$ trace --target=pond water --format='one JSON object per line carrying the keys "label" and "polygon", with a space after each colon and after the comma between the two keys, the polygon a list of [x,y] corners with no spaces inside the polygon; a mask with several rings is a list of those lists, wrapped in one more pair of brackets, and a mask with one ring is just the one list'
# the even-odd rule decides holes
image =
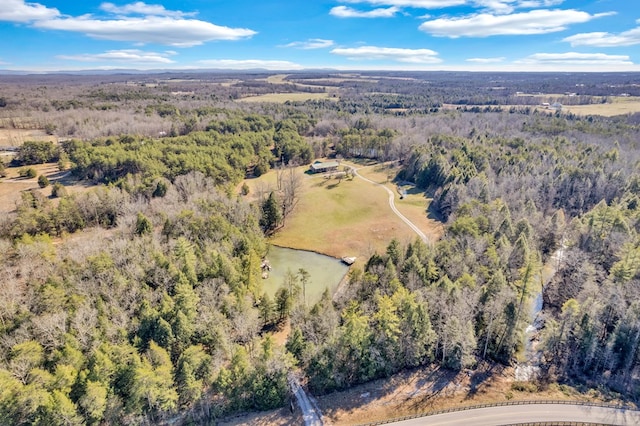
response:
{"label": "pond water", "polygon": [[309,280],[306,286],[306,303],[311,305],[319,301],[323,292],[328,288],[330,293],[333,294],[341,281],[348,271],[349,267],[337,259],[309,251],[291,249],[271,245],[267,257],[272,268],[267,279],[262,280],[264,290],[272,299],[279,288],[284,285],[286,275],[288,270],[297,275],[300,268],[305,269],[309,274]]}

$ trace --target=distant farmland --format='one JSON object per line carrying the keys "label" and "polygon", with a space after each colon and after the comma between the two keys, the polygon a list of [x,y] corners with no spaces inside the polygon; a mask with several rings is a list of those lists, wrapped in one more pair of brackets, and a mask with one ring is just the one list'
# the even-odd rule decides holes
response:
{"label": "distant farmland", "polygon": [[301,101],[323,99],[331,99],[336,100],[339,98],[332,98],[330,93],[275,93],[271,94],[267,94],[242,98],[236,101],[242,102],[257,103],[261,102],[284,103],[288,101]]}

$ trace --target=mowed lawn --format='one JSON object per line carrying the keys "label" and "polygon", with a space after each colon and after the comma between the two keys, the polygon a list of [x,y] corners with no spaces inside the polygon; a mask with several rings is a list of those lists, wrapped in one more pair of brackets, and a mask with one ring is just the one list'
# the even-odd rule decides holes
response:
{"label": "mowed lawn", "polygon": [[[308,167],[298,168],[303,177],[303,184],[300,200],[295,210],[287,219],[284,226],[271,239],[272,243],[281,246],[314,251],[335,257],[354,256],[358,258],[358,263],[363,262],[375,252],[384,252],[391,239],[395,238],[404,243],[415,240],[417,236],[389,207],[387,192],[382,188],[358,178],[338,180],[334,178],[328,179],[323,175],[308,175],[303,173]],[[397,204],[399,209],[429,236],[439,237],[441,226],[438,222],[428,219],[426,213],[427,201],[422,197],[425,202],[419,203],[408,200],[403,205]],[[257,188],[275,187],[275,172],[271,172],[259,179],[247,180],[252,192]],[[373,173],[373,166],[361,170],[363,174],[371,167]]]}
{"label": "mowed lawn", "polygon": [[435,241],[441,238],[444,232],[444,226],[428,209],[432,199],[427,197],[424,191],[414,187],[403,185],[406,189],[406,194],[401,200],[397,183],[392,181],[400,170],[400,166],[394,165],[377,164],[359,168],[357,173],[373,181],[384,185],[394,192],[394,202],[396,207],[403,215],[420,229],[428,237],[430,241]]}

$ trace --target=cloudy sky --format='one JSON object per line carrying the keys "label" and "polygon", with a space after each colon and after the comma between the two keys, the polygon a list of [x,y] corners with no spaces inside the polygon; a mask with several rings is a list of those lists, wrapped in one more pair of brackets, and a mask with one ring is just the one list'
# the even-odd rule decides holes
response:
{"label": "cloudy sky", "polygon": [[234,69],[262,68],[280,70],[314,68],[406,70],[449,70],[640,71],[640,3],[636,0],[233,0],[163,0],[144,2],[77,0],[0,0],[0,69],[33,71],[118,68],[153,69],[225,68]]}

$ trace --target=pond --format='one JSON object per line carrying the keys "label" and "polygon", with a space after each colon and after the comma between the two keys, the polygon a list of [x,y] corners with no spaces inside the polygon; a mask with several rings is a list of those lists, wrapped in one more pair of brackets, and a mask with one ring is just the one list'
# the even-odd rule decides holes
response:
{"label": "pond", "polygon": [[311,305],[319,301],[323,292],[328,288],[332,295],[350,268],[337,259],[309,251],[291,249],[271,245],[267,257],[272,268],[267,279],[262,280],[264,291],[273,299],[276,292],[285,282],[285,276],[289,270],[296,275],[301,267],[309,273],[309,279],[306,288],[306,303]]}

